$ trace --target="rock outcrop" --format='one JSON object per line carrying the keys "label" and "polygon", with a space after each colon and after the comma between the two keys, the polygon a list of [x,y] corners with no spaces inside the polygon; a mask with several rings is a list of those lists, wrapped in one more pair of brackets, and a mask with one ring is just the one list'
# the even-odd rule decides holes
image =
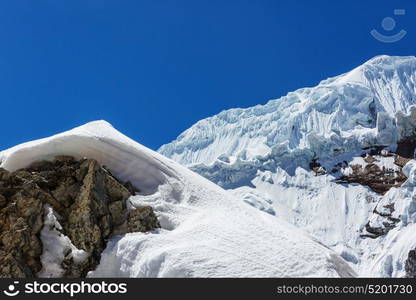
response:
{"label": "rock outcrop", "polygon": [[406,275],[407,278],[416,278],[416,249],[412,249],[414,250],[409,251],[408,257],[405,263],[405,267]]}
{"label": "rock outcrop", "polygon": [[397,142],[397,147],[396,151],[395,151],[397,155],[404,158],[411,159],[415,158],[416,140],[416,136],[408,136],[403,138]]}
{"label": "rock outcrop", "polygon": [[380,212],[378,209],[379,205],[376,206],[373,211],[373,215],[378,217],[379,221],[377,225],[372,224],[371,220],[366,223],[365,228],[367,233],[361,234],[361,237],[377,238],[378,237],[387,234],[391,230],[396,227],[397,223],[399,223],[400,219],[393,217],[394,208],[394,204],[389,204],[391,205],[386,205],[382,206]]}
{"label": "rock outcrop", "polygon": [[351,170],[352,168],[352,173],[348,175],[344,175],[336,182],[341,183],[358,183],[367,186],[377,193],[384,194],[388,191],[393,187],[400,187],[404,182],[407,178],[402,172],[401,170],[395,170],[389,168],[381,167],[374,163],[375,159],[373,156],[368,156],[364,158],[368,164],[364,167],[360,165],[350,165]]}
{"label": "rock outcrop", "polygon": [[99,263],[101,254],[106,246],[106,241],[115,234],[123,234],[129,232],[142,232],[161,227],[151,207],[147,206],[139,207],[130,211],[127,208],[127,199],[138,190],[129,182],[125,183],[119,182],[108,170],[93,159],[76,160],[68,156],[60,156],[51,161],[45,161],[37,162],[26,168],[11,173],[0,168],[0,277],[35,277],[37,273],[41,271],[42,265],[40,257],[43,251],[40,235],[44,222],[44,205],[49,205],[59,217],[60,230],[61,234],[67,236],[75,247],[86,252],[88,257],[80,261],[74,258],[72,251],[67,251],[61,265],[64,272],[63,277],[83,277]]}
{"label": "rock outcrop", "polygon": [[318,159],[312,159],[312,160],[309,164],[309,168],[314,172],[315,176],[325,175],[326,174],[326,170],[325,169],[317,160]]}

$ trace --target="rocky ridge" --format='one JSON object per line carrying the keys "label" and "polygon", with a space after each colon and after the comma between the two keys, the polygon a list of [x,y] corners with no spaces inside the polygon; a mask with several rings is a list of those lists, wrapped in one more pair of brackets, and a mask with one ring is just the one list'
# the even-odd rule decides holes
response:
{"label": "rocky ridge", "polygon": [[[105,166],[101,166],[95,159],[84,159],[78,160],[68,156],[58,156],[52,161],[42,161],[34,163],[26,168],[11,172],[0,168],[0,277],[35,277],[41,274],[45,276],[58,276],[46,272],[41,256],[46,250],[41,237],[42,230],[54,231],[60,238],[65,237],[69,238],[69,246],[63,249],[59,277],[84,277],[97,266],[108,239],[117,234],[124,234],[128,232],[144,232],[161,227],[151,207],[147,206],[128,208],[128,198],[138,191],[132,184],[119,182]],[[47,221],[51,216],[46,213],[48,208],[52,208],[55,223]]]}

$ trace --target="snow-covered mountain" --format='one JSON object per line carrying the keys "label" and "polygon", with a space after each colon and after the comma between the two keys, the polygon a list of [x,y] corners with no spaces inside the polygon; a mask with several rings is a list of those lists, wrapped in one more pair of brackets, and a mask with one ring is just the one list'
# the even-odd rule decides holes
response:
{"label": "snow-covered mountain", "polygon": [[[416,126],[416,77],[416,57],[402,57],[378,56],[349,72],[323,81],[316,87],[300,89],[276,100],[249,108],[230,109],[198,122],[179,136],[176,140],[161,147],[158,152],[186,166],[228,190],[245,202],[307,231],[324,244],[338,252],[363,276],[405,276],[410,251],[416,247],[416,217],[415,170],[413,160],[401,167],[414,155]],[[373,177],[373,183],[360,184],[354,180],[364,182]],[[403,178],[408,178],[402,186]]]}
{"label": "snow-covered mountain", "polygon": [[[76,265],[84,263],[92,252],[82,248],[82,243],[70,239],[60,225],[67,220],[54,209],[64,206],[54,200],[63,199],[77,215],[64,230],[78,230],[84,226],[75,222],[93,213],[83,214],[83,210],[99,212],[101,208],[88,206],[103,203],[105,213],[96,215],[99,224],[87,223],[95,230],[98,224],[102,230],[97,243],[99,251],[89,265],[89,277],[296,277],[323,276],[416,277],[416,58],[380,56],[345,74],[322,81],[318,86],[299,90],[279,99],[247,109],[231,109],[199,122],[179,136],[177,140],[162,147],[158,153],[144,147],[125,136],[104,121],[97,121],[51,137],[23,144],[0,152],[0,210],[7,228],[0,233],[10,242],[15,234],[24,242],[28,234],[24,223],[30,219],[34,237],[21,247],[30,255],[30,266],[36,265],[36,276],[60,276],[68,265],[76,272]],[[148,213],[154,226],[143,232],[128,229],[138,227],[134,212],[139,207]],[[20,264],[24,258],[1,250],[0,258],[3,266]],[[108,224],[117,229],[117,216],[124,218],[128,213],[128,227],[120,231],[109,231]],[[70,182],[61,185],[44,180],[59,173]],[[42,188],[52,184],[54,194],[48,196]],[[99,194],[94,188],[105,192],[102,200],[94,202]],[[41,170],[50,163],[55,170]],[[24,192],[34,192],[29,198]],[[31,199],[40,195],[46,199]],[[75,192],[77,199],[70,199]],[[16,218],[21,213],[25,218]]]}
{"label": "snow-covered mountain", "polygon": [[[112,237],[103,253],[98,268],[88,274],[92,277],[120,276],[125,277],[265,277],[320,276],[339,277],[354,276],[355,272],[344,260],[333,251],[316,241],[303,231],[276,217],[253,208],[220,187],[173,161],[140,145],[123,135],[106,122],[97,121],[51,137],[23,144],[0,153],[1,167],[11,172],[28,166],[35,162],[48,160],[64,155],[79,159],[86,157],[96,160],[119,179],[131,182],[141,192],[129,198],[129,204],[134,207],[145,204],[152,207],[162,227],[146,233],[129,233]],[[56,224],[56,219],[48,206],[44,228],[47,232],[42,232],[43,254],[42,258],[43,268],[52,269],[44,265],[52,261],[46,256],[54,254],[55,269],[60,267],[58,259],[64,257],[64,253],[56,253],[64,249],[53,244],[64,242],[71,244],[69,240],[57,231],[52,233],[50,216]],[[83,249],[74,249],[85,254]],[[53,237],[54,241],[46,240]]]}

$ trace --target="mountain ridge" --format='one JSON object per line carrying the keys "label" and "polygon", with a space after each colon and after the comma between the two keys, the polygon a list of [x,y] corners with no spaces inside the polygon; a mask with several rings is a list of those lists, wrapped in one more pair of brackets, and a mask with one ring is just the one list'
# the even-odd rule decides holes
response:
{"label": "mountain ridge", "polygon": [[[198,122],[185,131],[174,141],[161,147],[159,152],[186,166],[229,191],[248,204],[270,214],[283,219],[308,232],[323,244],[333,249],[351,264],[361,276],[392,277],[413,276],[406,273],[413,266],[406,266],[416,246],[416,239],[411,233],[416,227],[413,157],[416,146],[413,141],[416,136],[416,62],[415,56],[399,57],[383,55],[373,58],[349,72],[322,81],[315,87],[300,89],[265,104],[243,109],[239,108],[227,110]],[[383,187],[383,178],[390,183]]]}

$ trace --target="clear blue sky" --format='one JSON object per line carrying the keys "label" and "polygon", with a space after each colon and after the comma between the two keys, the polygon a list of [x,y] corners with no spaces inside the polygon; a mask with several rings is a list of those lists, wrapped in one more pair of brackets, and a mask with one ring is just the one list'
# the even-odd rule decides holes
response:
{"label": "clear blue sky", "polygon": [[[416,55],[416,1],[351,0],[347,1],[241,0],[141,0],[130,1],[78,0],[5,0],[0,2],[0,131],[0,150],[22,142],[50,135],[96,119],[105,119],[123,132],[146,146],[156,149],[162,144],[170,141],[195,122],[228,108],[252,106],[283,95],[298,88],[315,85],[322,79],[342,73],[379,54],[400,55]],[[371,37],[369,31],[374,28],[385,34],[380,22],[390,15],[398,22],[393,34],[404,28],[409,34],[402,40],[393,44],[380,43]],[[394,8],[407,9],[405,16],[393,16]]]}

